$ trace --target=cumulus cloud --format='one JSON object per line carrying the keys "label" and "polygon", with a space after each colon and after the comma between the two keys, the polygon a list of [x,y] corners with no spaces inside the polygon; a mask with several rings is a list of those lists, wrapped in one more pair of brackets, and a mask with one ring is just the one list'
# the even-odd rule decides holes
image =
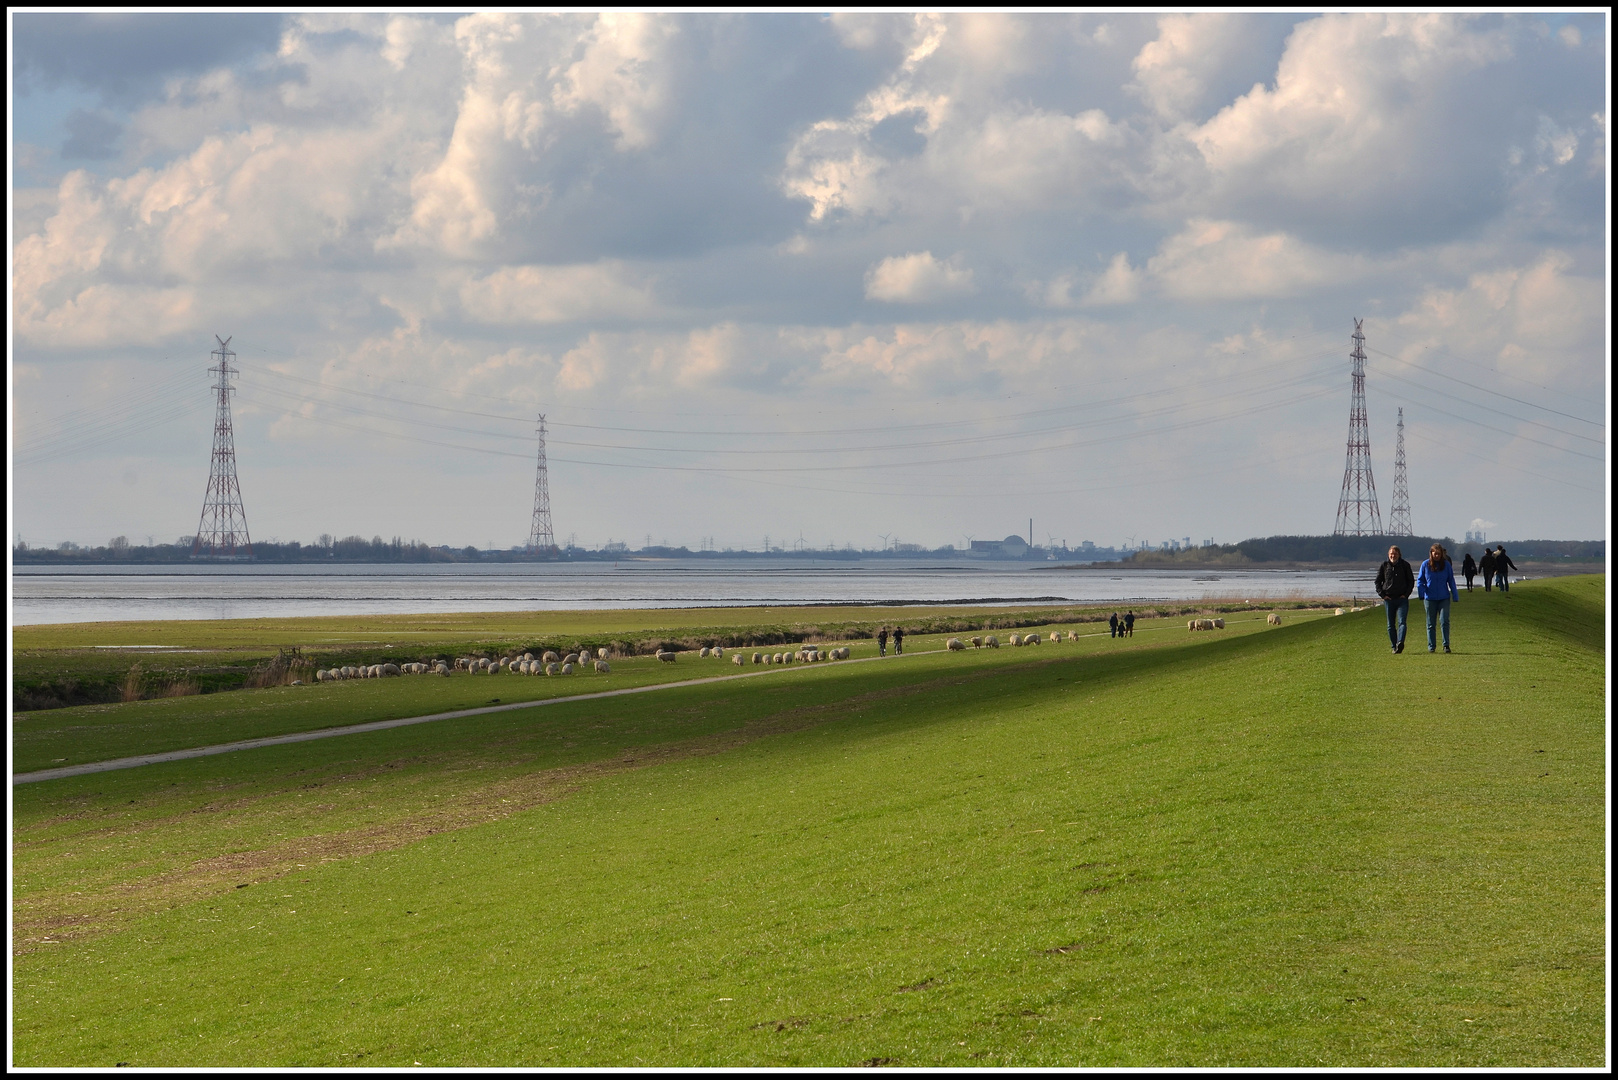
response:
{"label": "cumulus cloud", "polygon": [[[1598,16],[1424,15],[854,13],[483,13],[445,16],[316,11],[238,23],[181,16],[18,16],[13,344],[24,410],[67,411],[58,371],[107,363],[205,366],[212,332],[235,333],[244,369],[241,434],[244,464],[266,430],[281,459],[340,448],[361,465],[375,452],[343,391],[383,387],[500,415],[540,411],[622,427],[717,423],[833,429],[866,408],[877,424],[930,423],[937,410],[972,418],[997,400],[1076,410],[1108,379],[1118,394],[1180,394],[1177,407],[1207,407],[1190,388],[1202,374],[1248,378],[1255,363],[1305,374],[1318,358],[1338,389],[1348,314],[1368,316],[1378,346],[1413,361],[1446,350],[1527,394],[1601,395],[1605,370],[1605,32]],[[1280,506],[1315,505],[1306,478],[1340,468],[1340,401],[1278,414],[1268,442],[1232,448],[1266,462],[1277,444],[1302,446],[1279,473],[1288,497],[1242,509],[1238,491],[1205,507],[1245,526]],[[557,500],[632,532],[637,514],[726,516],[726,506],[654,483],[625,499],[599,478]],[[401,444],[414,469],[482,477],[480,459]],[[27,473],[19,505],[52,516],[49,475]],[[782,505],[832,520],[855,512],[797,489]],[[1102,439],[1096,469],[1132,483],[1133,460]],[[481,522],[511,484],[492,486],[451,515]],[[1205,491],[1168,486],[1162,514],[1192,513]],[[998,499],[1000,472],[961,484]],[[76,47],[106,64],[63,64]],[[1310,530],[1292,519],[1252,528]]]}
{"label": "cumulus cloud", "polygon": [[1360,259],[1315,247],[1284,233],[1259,234],[1233,221],[1190,221],[1184,230],[1167,239],[1158,253],[1147,261],[1147,271],[1166,295],[1196,301],[1270,299],[1289,297],[1324,286],[1349,282],[1364,273]]}
{"label": "cumulus cloud", "polygon": [[467,283],[460,291],[462,305],[472,319],[493,324],[539,324],[588,320],[631,320],[645,317],[660,310],[650,287],[619,262],[608,262],[585,266],[528,266],[504,267],[486,276]]}
{"label": "cumulus cloud", "polygon": [[945,262],[936,259],[929,250],[902,256],[889,257],[872,266],[865,275],[865,296],[870,299],[893,303],[930,303],[970,295],[976,291],[972,270],[962,265],[958,255]]}

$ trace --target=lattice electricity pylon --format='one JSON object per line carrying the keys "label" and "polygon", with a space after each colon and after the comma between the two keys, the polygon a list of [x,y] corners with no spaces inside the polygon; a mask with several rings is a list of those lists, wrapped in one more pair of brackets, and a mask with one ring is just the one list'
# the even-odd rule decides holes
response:
{"label": "lattice electricity pylon", "polygon": [[1382,524],[1372,471],[1364,388],[1366,358],[1364,350],[1363,320],[1355,318],[1354,345],[1351,355],[1352,398],[1346,462],[1334,535],[1343,536],[1382,535]]}
{"label": "lattice electricity pylon", "polygon": [[527,552],[534,554],[553,554],[557,552],[552,525],[548,485],[546,453],[546,419],[544,414],[539,414],[537,431],[538,452],[534,502],[530,535],[527,544]]}
{"label": "lattice electricity pylon", "polygon": [[1401,407],[1398,412],[1396,455],[1392,499],[1388,528],[1390,536],[1414,536],[1410,512],[1406,465],[1403,412]]}
{"label": "lattice electricity pylon", "polygon": [[236,354],[228,348],[229,338],[221,340],[216,334],[217,349],[210,354],[218,362],[208,370],[219,378],[213,388],[217,395],[216,414],[209,480],[192,554],[193,558],[237,559],[253,557],[237,475],[229,396],[234,390],[229,381],[240,372],[229,364]]}

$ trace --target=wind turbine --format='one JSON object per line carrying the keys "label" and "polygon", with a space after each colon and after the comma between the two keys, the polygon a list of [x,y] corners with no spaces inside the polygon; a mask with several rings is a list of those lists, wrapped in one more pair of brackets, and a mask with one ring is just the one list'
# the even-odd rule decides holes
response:
{"label": "wind turbine", "polygon": [[882,539],[883,543],[882,551],[887,549],[888,537],[893,534],[877,534]]}

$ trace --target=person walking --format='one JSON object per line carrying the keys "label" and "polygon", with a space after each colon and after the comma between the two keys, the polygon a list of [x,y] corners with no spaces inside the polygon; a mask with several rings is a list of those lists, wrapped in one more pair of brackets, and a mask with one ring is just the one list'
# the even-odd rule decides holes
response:
{"label": "person walking", "polygon": [[1466,552],[1462,567],[1462,573],[1465,579],[1467,591],[1471,591],[1473,587],[1473,579],[1477,572],[1478,568],[1470,552]]}
{"label": "person walking", "polygon": [[882,627],[879,631],[876,638],[879,650],[879,656],[885,656],[888,638],[888,631],[886,627]]}
{"label": "person walking", "polygon": [[1515,565],[1510,559],[1504,550],[1503,545],[1498,545],[1494,555],[1494,566],[1497,588],[1502,592],[1509,591],[1508,570],[1516,569]]}
{"label": "person walking", "polygon": [[1443,545],[1435,543],[1430,548],[1429,558],[1422,563],[1416,578],[1416,594],[1424,603],[1429,654],[1436,651],[1435,621],[1442,628],[1443,651],[1450,654],[1450,604],[1458,598],[1452,563]]}
{"label": "person walking", "polygon": [[1132,637],[1134,625],[1136,617],[1132,610],[1127,612],[1124,617],[1125,636]]}
{"label": "person walking", "polygon": [[1398,546],[1390,546],[1387,559],[1380,565],[1375,582],[1377,594],[1384,600],[1387,616],[1388,630],[1392,652],[1397,655],[1403,653],[1406,634],[1409,603],[1409,597],[1415,586],[1414,573],[1409,563],[1403,559],[1401,551]]}
{"label": "person walking", "polygon": [[896,627],[893,634],[894,651],[895,655],[902,655],[904,632],[902,627]]}
{"label": "person walking", "polygon": [[1485,592],[1491,591],[1495,562],[1493,553],[1485,547],[1479,563],[1479,571],[1481,575]]}
{"label": "person walking", "polygon": [[1110,615],[1109,620],[1110,636],[1116,638],[1119,633],[1119,627],[1120,619],[1116,612]]}

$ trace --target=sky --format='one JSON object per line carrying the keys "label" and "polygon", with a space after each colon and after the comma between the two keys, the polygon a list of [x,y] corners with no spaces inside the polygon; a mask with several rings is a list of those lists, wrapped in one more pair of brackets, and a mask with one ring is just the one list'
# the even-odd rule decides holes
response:
{"label": "sky", "polygon": [[12,14],[10,396],[13,542],[169,542],[197,531],[213,440],[212,349],[227,338],[241,372],[231,401],[240,489],[253,539],[312,542],[322,533],[504,548],[527,541],[533,516],[537,414],[546,414],[549,491],[557,542],[705,547],[945,545],[1033,532],[1037,543],[1116,545],[1331,533],[1343,482],[1354,320],[1364,320],[1370,447],[1382,520],[1392,514],[1398,410],[1403,409],[1412,527],[1420,535],[1603,540],[1607,521],[1608,24],[1606,14],[472,14]]}

